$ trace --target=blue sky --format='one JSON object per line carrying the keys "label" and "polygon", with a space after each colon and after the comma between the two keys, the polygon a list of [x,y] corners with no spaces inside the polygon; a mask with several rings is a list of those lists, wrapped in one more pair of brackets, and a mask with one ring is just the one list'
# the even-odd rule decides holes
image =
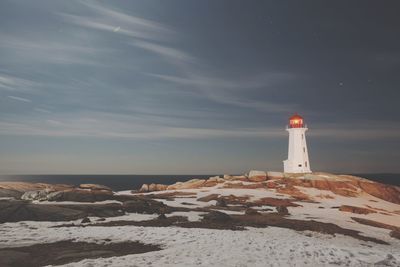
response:
{"label": "blue sky", "polygon": [[296,112],[303,115],[310,129],[308,139],[312,170],[342,172],[400,172],[400,131],[398,103],[400,79],[398,75],[400,60],[399,19],[388,2],[387,7],[371,2],[349,4],[344,1],[328,6],[305,1],[301,5],[295,1],[154,1],[34,1],[4,0],[0,5],[0,174],[86,173],[91,174],[183,174],[242,173],[250,169],[281,170],[287,151],[287,134],[284,129],[289,116]]}

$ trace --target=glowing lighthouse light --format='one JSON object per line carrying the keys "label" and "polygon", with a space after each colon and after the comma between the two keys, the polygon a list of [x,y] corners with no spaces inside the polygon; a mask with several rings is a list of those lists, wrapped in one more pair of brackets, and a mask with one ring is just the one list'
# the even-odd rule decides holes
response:
{"label": "glowing lighthouse light", "polygon": [[311,172],[305,133],[308,129],[304,122],[303,118],[297,114],[296,114],[289,118],[289,124],[286,129],[289,133],[289,138],[288,159],[284,161],[284,172],[291,173],[309,173]]}

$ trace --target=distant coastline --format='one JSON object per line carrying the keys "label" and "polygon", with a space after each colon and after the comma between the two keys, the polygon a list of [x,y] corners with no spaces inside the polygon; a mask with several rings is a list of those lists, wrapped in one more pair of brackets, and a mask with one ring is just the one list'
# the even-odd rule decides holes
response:
{"label": "distant coastline", "polygon": [[[78,185],[84,183],[92,183],[106,185],[116,191],[136,189],[140,188],[143,183],[153,183],[172,184],[176,182],[181,182],[196,178],[199,179],[206,179],[212,176],[221,175],[223,174],[210,174],[188,175],[51,175],[47,174],[45,175],[0,175],[0,181],[17,181],[34,182],[67,184]],[[390,173],[369,173],[365,174],[351,174],[353,175],[365,178],[382,183],[400,186],[400,174]]]}

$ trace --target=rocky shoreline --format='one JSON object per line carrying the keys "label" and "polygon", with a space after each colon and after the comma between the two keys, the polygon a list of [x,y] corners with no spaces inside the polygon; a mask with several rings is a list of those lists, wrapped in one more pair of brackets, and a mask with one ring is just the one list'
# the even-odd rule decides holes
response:
{"label": "rocky shoreline", "polygon": [[[270,172],[252,171],[247,174],[238,176],[211,177],[207,179],[195,179],[170,185],[154,184],[145,184],[138,190],[115,192],[105,186],[93,184],[72,185],[13,182],[0,182],[0,231],[3,236],[8,233],[7,227],[17,229],[31,224],[29,232],[41,229],[78,232],[86,231],[96,233],[96,229],[113,232],[125,227],[145,229],[197,229],[240,232],[254,229],[279,228],[297,232],[314,233],[336,237],[343,236],[371,244],[391,247],[400,236],[400,188],[375,182],[354,176],[319,173],[299,175]],[[79,256],[77,251],[71,253],[72,257],[62,257],[62,245],[79,247],[77,240],[62,239],[52,245],[63,260],[62,263],[75,262],[84,259],[119,256],[141,253],[142,244],[132,245],[132,249],[120,254],[113,249],[118,247],[116,240],[109,242],[98,241],[92,244],[78,243],[89,249]],[[8,245],[2,248],[2,244],[9,241],[0,239],[0,255],[23,255],[23,257],[14,256],[3,259],[2,266],[14,266],[28,255],[42,255],[42,260],[26,266],[40,266],[45,263],[54,264],[58,262],[45,257],[44,248],[50,244],[36,244],[19,248]],[[393,258],[384,260],[395,266],[400,262]],[[162,246],[148,244],[159,250]],[[45,228],[41,228],[40,223],[45,223]],[[130,244],[120,243],[128,248]]]}

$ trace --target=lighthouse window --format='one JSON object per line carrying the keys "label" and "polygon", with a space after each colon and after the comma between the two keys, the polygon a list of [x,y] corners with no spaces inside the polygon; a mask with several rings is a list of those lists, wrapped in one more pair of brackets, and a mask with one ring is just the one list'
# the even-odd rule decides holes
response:
{"label": "lighthouse window", "polygon": [[302,164],[299,164],[298,167],[302,167]]}
{"label": "lighthouse window", "polygon": [[303,147],[303,152],[305,152],[305,147]]}
{"label": "lighthouse window", "polygon": [[305,165],[307,168],[307,162],[306,160]]}
{"label": "lighthouse window", "polygon": [[304,134],[302,134],[302,139],[304,139]]}

